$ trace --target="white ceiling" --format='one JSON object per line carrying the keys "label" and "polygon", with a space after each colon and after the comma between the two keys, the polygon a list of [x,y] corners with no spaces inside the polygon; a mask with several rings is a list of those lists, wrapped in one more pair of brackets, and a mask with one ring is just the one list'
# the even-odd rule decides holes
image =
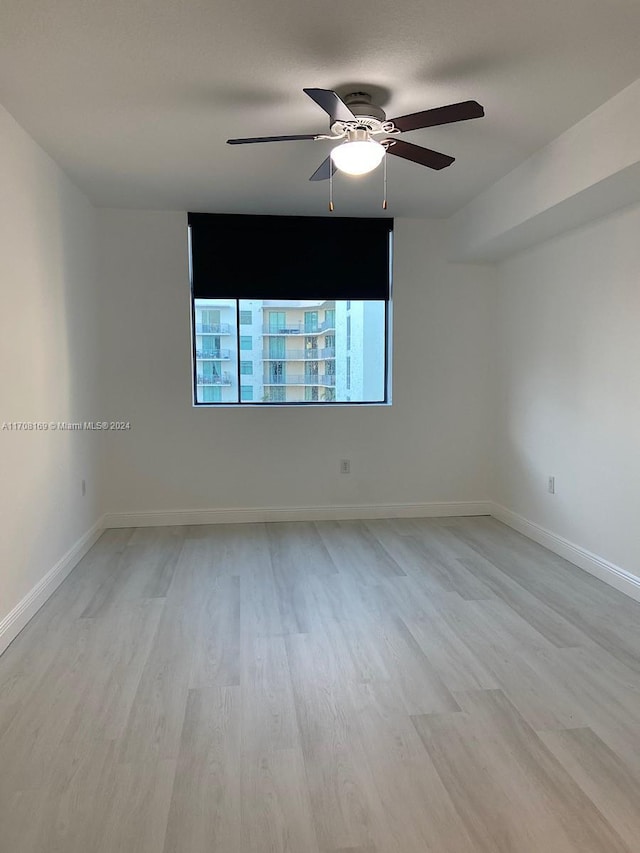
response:
{"label": "white ceiling", "polygon": [[[309,142],[227,147],[226,137],[326,132],[326,116],[302,91],[303,85],[351,91],[353,83],[386,93],[384,107],[389,117],[471,98],[485,105],[485,119],[414,132],[403,138],[456,156],[457,163],[439,173],[389,157],[389,213],[398,216],[446,217],[640,75],[640,3],[636,0],[355,0],[312,2],[281,0],[3,0],[0,9],[0,101],[45,148],[97,205],[140,208],[319,214],[326,211],[327,183],[309,183],[308,178],[327,154],[329,143]],[[364,179],[336,179],[336,213],[378,215],[382,189],[381,170]]]}

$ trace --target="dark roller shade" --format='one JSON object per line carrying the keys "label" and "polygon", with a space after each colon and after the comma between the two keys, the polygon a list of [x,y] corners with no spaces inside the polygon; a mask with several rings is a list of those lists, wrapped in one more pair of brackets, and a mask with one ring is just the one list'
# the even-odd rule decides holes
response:
{"label": "dark roller shade", "polygon": [[393,229],[393,219],[385,218],[370,219],[356,218],[237,215],[188,213],[191,238],[191,264],[193,296],[197,298],[280,299],[387,300],[389,296],[390,274],[390,235]]}

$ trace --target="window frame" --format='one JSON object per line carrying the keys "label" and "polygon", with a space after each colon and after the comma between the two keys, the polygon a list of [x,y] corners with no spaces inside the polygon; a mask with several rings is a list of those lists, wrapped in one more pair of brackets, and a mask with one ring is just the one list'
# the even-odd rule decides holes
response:
{"label": "window frame", "polygon": [[[386,407],[392,405],[392,390],[391,383],[393,360],[393,272],[394,232],[393,227],[388,233],[388,296],[384,303],[384,334],[385,350],[383,383],[384,395],[383,400],[371,401],[351,400],[349,395],[346,400],[293,401],[257,400],[241,402],[240,365],[240,352],[253,352],[253,346],[248,350],[240,348],[240,298],[236,298],[236,328],[238,388],[238,401],[203,402],[197,400],[196,343],[196,298],[193,292],[191,231],[188,226],[188,243],[190,288],[189,293],[191,329],[191,361],[192,407],[199,409],[234,408],[280,408],[303,407],[311,408],[354,407]],[[286,392],[286,387],[271,386],[270,393],[275,389]],[[349,311],[352,306],[353,298],[345,301]]]}

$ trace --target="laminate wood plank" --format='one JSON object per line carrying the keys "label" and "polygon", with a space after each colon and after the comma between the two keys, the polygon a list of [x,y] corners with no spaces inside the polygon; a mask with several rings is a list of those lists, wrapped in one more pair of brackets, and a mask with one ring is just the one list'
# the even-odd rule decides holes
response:
{"label": "laminate wood plank", "polygon": [[157,636],[158,627],[164,610],[164,602],[151,598],[136,605],[120,607],[107,619],[92,619],[91,630],[87,640],[87,650],[82,669],[77,674],[74,686],[77,701],[63,736],[64,740],[96,739],[113,740],[122,736],[127,725],[131,709],[143,672]]}
{"label": "laminate wood plank", "polygon": [[307,789],[305,768],[302,754],[299,747],[272,751],[265,755],[253,752],[245,753],[242,760],[242,851],[249,853],[292,853],[297,850],[306,853],[320,853]]}
{"label": "laminate wood plank", "polygon": [[189,691],[167,826],[164,853],[201,853],[206,850],[214,850],[218,853],[234,853],[242,849],[241,832],[241,788],[240,687],[214,687]]}
{"label": "laminate wood plank", "polygon": [[172,619],[161,620],[157,637],[157,646],[152,651],[143,671],[123,736],[119,741],[120,761],[124,763],[137,763],[162,758],[177,758],[189,687],[190,673],[190,655],[186,654],[182,642],[181,629],[188,630],[185,623],[177,623]]}
{"label": "laminate wood plank", "polygon": [[38,849],[37,844],[41,824],[44,820],[43,807],[45,792],[41,790],[18,791],[0,796],[0,838],[5,851],[19,851],[19,853],[41,853],[42,848]]}
{"label": "laminate wood plank", "polygon": [[636,674],[631,682],[626,682],[614,668],[606,669],[606,652],[604,660],[590,650],[576,649],[559,649],[551,661],[547,662],[543,674],[550,691],[561,689],[580,710],[581,723],[577,727],[589,727],[632,768],[636,774],[640,774],[640,742],[638,735],[640,728],[640,696],[638,692],[640,680]]}
{"label": "laminate wood plank", "polygon": [[42,801],[35,850],[50,853],[97,853],[106,831],[109,809],[114,799],[116,787],[116,747],[114,741],[92,742],[89,748],[78,749],[76,744],[64,744],[55,760],[55,772],[48,773]]}
{"label": "laminate wood plank", "polygon": [[208,585],[202,584],[201,600],[195,632],[195,643],[191,652],[191,673],[189,683],[190,688],[240,685],[240,633],[241,627],[240,578],[234,575],[224,575],[211,580]]}
{"label": "laminate wood plank", "polygon": [[114,789],[107,801],[107,814],[97,848],[98,853],[162,853],[165,842],[166,831],[177,765],[176,758],[117,764],[114,776]]}
{"label": "laminate wood plank", "polygon": [[141,591],[142,598],[166,598],[184,542],[184,529],[179,527],[165,528],[166,537],[160,537],[155,543],[156,559]]}
{"label": "laminate wood plank", "polygon": [[253,573],[249,573],[240,579],[241,591],[241,634],[242,642],[246,642],[253,638],[282,636],[286,633],[282,624],[275,582],[269,565],[262,570]]}
{"label": "laminate wood plank", "polygon": [[431,521],[425,533],[415,520],[404,520],[411,523],[411,527],[407,527],[399,532],[391,522],[365,522],[372,533],[389,553],[429,596],[440,593],[455,593],[464,599],[479,600],[495,597],[492,591],[484,584],[482,579],[470,572],[459,560],[455,548],[459,543],[447,534],[447,530]]}
{"label": "laminate wood plank", "polygon": [[459,710],[459,706],[451,693],[444,684],[437,671],[404,623],[399,619],[394,619],[375,626],[371,630],[379,644],[381,656],[391,676],[395,688],[402,697],[408,714],[421,714],[440,713]]}
{"label": "laminate wood plank", "polygon": [[384,820],[390,834],[404,853],[421,853],[425,851],[453,851],[457,853],[474,853],[473,844],[436,769],[392,684],[381,682],[353,684],[351,690],[356,713],[357,724],[366,748],[367,760],[384,809]]}
{"label": "laminate wood plank", "polygon": [[541,732],[539,736],[556,758],[599,810],[624,839],[633,851],[640,842],[640,777],[632,773],[621,758],[617,755],[589,728],[571,729],[573,730]]}
{"label": "laminate wood plank", "polygon": [[315,614],[313,590],[308,580],[316,575],[323,576],[337,574],[337,569],[315,526],[311,523],[276,523],[267,526],[271,563],[276,586],[282,626],[285,633],[306,633],[318,625]]}
{"label": "laminate wood plank", "polygon": [[434,611],[420,614],[410,613],[402,618],[405,625],[431,663],[445,685],[450,691],[499,688],[499,684],[496,675],[475,646],[465,643],[448,619],[445,613]]}
{"label": "laminate wood plank", "polygon": [[461,562],[474,574],[482,577],[487,587],[539,633],[557,647],[574,647],[592,645],[592,641],[586,634],[547,605],[542,600],[531,594],[490,562],[478,554],[461,558]]}
{"label": "laminate wood plank", "polygon": [[349,693],[336,678],[336,664],[322,671],[318,665],[322,660],[310,646],[310,635],[289,635],[286,640],[311,807],[318,842],[322,851],[375,844],[377,836],[386,832],[379,824],[383,811],[377,791],[373,785],[364,747],[360,740]]}
{"label": "laminate wood plank", "polygon": [[483,691],[458,695],[464,710],[464,714],[414,717],[414,724],[478,851],[509,853],[537,853],[541,850],[552,850],[556,853],[631,853],[631,849],[607,821],[500,691]]}
{"label": "laminate wood plank", "polygon": [[310,631],[314,622],[312,608],[312,593],[302,572],[297,571],[295,566],[287,565],[287,561],[280,548],[272,539],[271,546],[272,569],[276,588],[277,599],[283,633],[287,634],[306,633]]}
{"label": "laminate wood plank", "polygon": [[580,705],[558,679],[550,679],[550,668],[558,650],[516,613],[501,601],[463,601],[455,607],[451,605],[441,612],[447,626],[464,644],[473,658],[505,693],[530,725],[535,729],[575,727],[587,724]]}
{"label": "laminate wood plank", "polygon": [[427,589],[408,574],[406,577],[381,581],[379,585],[381,599],[387,612],[393,612],[401,618],[409,618],[419,620],[435,616],[449,605],[456,607],[462,600],[457,592]]}
{"label": "laminate wood plank", "polygon": [[301,575],[335,575],[338,571],[334,561],[326,547],[315,523],[311,522],[280,522],[266,525],[266,532],[271,548],[272,564],[277,564],[294,576]]}
{"label": "laminate wood plank", "polygon": [[[90,751],[94,742],[115,740],[124,733],[142,670],[154,639],[162,604],[150,601],[138,607],[120,611],[107,622],[100,620],[81,620],[83,629],[76,649],[67,648],[68,656],[57,661],[40,685],[41,701],[28,701],[7,729],[0,745],[4,773],[0,778],[0,790],[9,784],[15,790],[28,790],[44,785],[51,767],[55,766],[66,748],[64,744],[72,741],[83,745]],[[46,712],[41,703],[44,699]]]}
{"label": "laminate wood plank", "polygon": [[377,853],[376,849],[372,846],[368,845],[367,847],[357,846],[359,847],[345,847],[327,852],[329,853]]}
{"label": "laminate wood plank", "polygon": [[68,726],[69,720],[79,701],[77,690],[82,681],[86,651],[92,626],[83,619],[74,638],[65,643],[63,653],[57,648],[61,666],[53,666],[39,680],[37,688],[30,692],[28,698],[6,728],[0,742],[0,749],[2,772],[0,776],[0,799],[18,791],[36,790],[41,787]]}
{"label": "laminate wood plank", "polygon": [[299,746],[299,733],[287,653],[283,637],[260,637],[244,642],[242,652],[241,691],[242,750],[253,755],[264,756],[273,751],[293,750]]}
{"label": "laminate wood plank", "polygon": [[365,584],[374,583],[380,578],[405,575],[404,571],[382,546],[361,521],[335,522],[331,521],[316,525],[320,535],[339,572],[351,574]]}
{"label": "laminate wood plank", "polygon": [[309,587],[313,600],[314,613],[316,620],[313,631],[322,630],[323,619],[334,619],[340,622],[379,620],[388,612],[388,604],[383,597],[378,583],[364,583],[351,574],[339,574],[321,577],[316,575],[309,578]]}
{"label": "laminate wood plank", "polygon": [[4,734],[22,708],[23,698],[26,692],[25,685],[29,680],[27,675],[21,672],[14,672],[8,668],[0,688],[0,743]]}
{"label": "laminate wood plank", "polygon": [[147,761],[159,758],[177,758],[193,664],[202,620],[201,613],[206,601],[203,593],[207,588],[208,566],[202,566],[197,545],[186,538],[164,604],[153,645],[142,672],[125,731],[120,741],[121,759],[122,763]]}
{"label": "laminate wood plank", "polygon": [[379,681],[388,681],[392,679],[384,654],[371,630],[371,621],[361,618],[339,621],[326,618],[323,624],[323,632],[331,646],[333,658],[340,661],[343,675],[343,683]]}
{"label": "laminate wood plank", "polygon": [[321,619],[349,620],[356,617],[359,613],[366,615],[367,612],[361,592],[362,585],[351,577],[339,573],[332,575],[310,577],[308,582],[314,608]]}
{"label": "laminate wood plank", "polygon": [[367,528],[385,550],[403,570],[404,574],[416,579],[418,577],[428,596],[455,592],[453,581],[446,570],[437,562],[432,561],[426,553],[419,539],[413,533],[413,527],[399,532],[397,528],[397,520],[378,520],[365,522]]}
{"label": "laminate wood plank", "polygon": [[126,602],[165,597],[184,541],[184,530],[178,527],[136,529],[120,553],[120,561],[104,578],[101,584],[81,615],[85,618],[90,618],[103,615],[105,610],[110,607],[116,607]]}
{"label": "laminate wood plank", "polygon": [[[460,557],[466,556],[466,549],[461,548],[461,543],[451,534],[449,530],[438,522],[434,522],[428,528],[426,535],[416,535],[415,539],[429,564],[437,566],[442,575],[447,578],[452,590],[458,593],[463,599],[472,600],[483,600],[496,598],[490,586],[486,584],[484,577],[477,575],[470,571],[461,560]],[[418,576],[418,580],[422,581],[422,577]]]}
{"label": "laminate wood plank", "polygon": [[197,564],[204,569],[208,578],[215,574],[228,574],[242,577],[253,569],[262,556],[268,555],[268,541],[265,523],[248,523],[241,524],[199,525],[189,528],[187,539],[192,553],[197,559]]}
{"label": "laminate wood plank", "polygon": [[252,567],[248,568],[240,577],[241,597],[241,635],[243,642],[258,637],[271,637],[284,635],[285,631],[283,626],[277,588],[271,564],[268,548],[257,553]]}

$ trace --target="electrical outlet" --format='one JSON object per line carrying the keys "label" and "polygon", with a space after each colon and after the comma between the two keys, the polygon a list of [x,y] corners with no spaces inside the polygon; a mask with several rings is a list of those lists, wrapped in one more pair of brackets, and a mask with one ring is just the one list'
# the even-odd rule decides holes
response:
{"label": "electrical outlet", "polygon": [[350,459],[341,459],[340,462],[340,474],[350,474]]}
{"label": "electrical outlet", "polygon": [[549,476],[548,479],[548,493],[553,494],[555,494],[555,477],[553,476]]}
{"label": "electrical outlet", "polygon": [[82,479],[81,484],[81,492],[83,497],[86,496],[86,480],[84,479]]}

